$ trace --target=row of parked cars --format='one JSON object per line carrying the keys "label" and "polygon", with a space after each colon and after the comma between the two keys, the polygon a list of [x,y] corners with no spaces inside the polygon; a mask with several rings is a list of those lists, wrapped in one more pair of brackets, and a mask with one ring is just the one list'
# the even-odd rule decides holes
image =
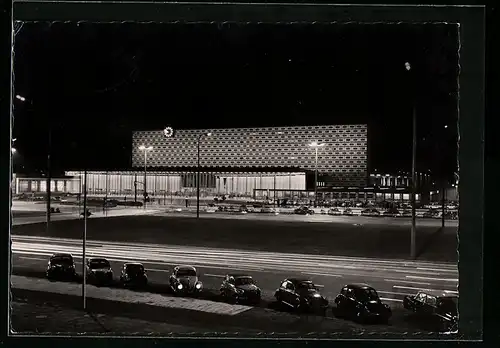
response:
{"label": "row of parked cars", "polygon": [[[330,306],[329,300],[321,294],[319,287],[307,278],[288,278],[282,280],[274,294],[277,304],[299,312],[313,312],[325,315],[330,307],[336,316],[351,319],[360,323],[370,322],[374,321],[388,323],[392,315],[391,308],[381,300],[376,290],[368,284],[354,283],[344,285],[333,301],[336,306]],[[403,303],[404,308],[429,321],[435,321],[440,330],[457,330],[457,309],[458,297],[430,291],[422,291],[413,296],[405,296]],[[260,303],[262,295],[262,291],[250,275],[233,273],[225,276],[222,281],[219,290],[221,298],[228,303],[243,303],[256,305]],[[194,266],[175,266],[168,279],[168,285],[173,294],[184,296],[196,296],[202,293],[204,287]],[[56,280],[62,278],[76,278],[77,274],[73,256],[67,253],[56,253],[51,256],[48,263],[46,274],[50,280]],[[114,280],[113,272],[110,262],[104,258],[91,258],[86,261],[86,272],[85,276],[88,282],[96,285],[110,283]],[[120,275],[120,283],[126,288],[145,288],[148,284],[147,272],[142,263],[136,262],[128,262],[123,264]]]}

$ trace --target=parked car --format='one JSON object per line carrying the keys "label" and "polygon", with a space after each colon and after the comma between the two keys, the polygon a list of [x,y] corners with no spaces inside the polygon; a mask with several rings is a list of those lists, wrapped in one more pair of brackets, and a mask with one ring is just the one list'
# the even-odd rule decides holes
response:
{"label": "parked car", "polygon": [[391,208],[384,211],[382,215],[385,217],[397,217],[402,216],[401,212],[397,209]]}
{"label": "parked car", "polygon": [[318,311],[325,314],[329,304],[327,299],[321,295],[318,288],[311,280],[304,278],[290,278],[282,281],[279,288],[275,291],[275,297],[278,303],[291,307],[293,309],[301,311]]}
{"label": "parked car", "polygon": [[334,216],[342,215],[342,212],[337,208],[332,208],[328,210],[328,215],[336,215]]}
{"label": "parked car", "polygon": [[198,278],[197,272],[195,267],[191,266],[176,266],[170,276],[169,280],[169,284],[174,294],[187,294],[194,295],[199,294],[202,290],[202,282]]}
{"label": "parked car", "polygon": [[73,256],[68,253],[54,253],[49,259],[46,272],[46,275],[49,280],[64,279],[68,279],[72,280],[77,277],[76,269]]}
{"label": "parked car", "polygon": [[147,272],[142,264],[137,262],[129,262],[124,264],[121,272],[120,279],[121,284],[125,287],[143,287],[147,286],[148,282]]}
{"label": "parked car", "polygon": [[342,215],[348,216],[352,216],[354,215],[352,210],[351,208],[347,208],[343,210]]}
{"label": "parked car", "polygon": [[305,215],[312,215],[314,214],[314,210],[306,206],[302,206],[294,210],[294,214]]}
{"label": "parked car", "polygon": [[362,209],[361,214],[363,216],[380,216],[380,211],[374,208],[368,208],[363,210]]}
{"label": "parked car", "polygon": [[113,272],[110,263],[107,259],[103,258],[91,258],[86,261],[86,277],[89,282],[98,283],[110,283],[113,279]]}
{"label": "parked car", "polygon": [[256,284],[252,277],[248,275],[242,274],[229,274],[225,276],[223,281],[220,287],[220,291],[221,295],[226,301],[235,302],[247,302],[256,304],[260,302],[261,298],[261,290]]}
{"label": "parked car", "polygon": [[60,213],[60,208],[56,207],[51,207],[50,209],[50,213]]}
{"label": "parked car", "polygon": [[87,208],[86,212],[82,212],[79,214],[83,217],[86,215],[88,217],[92,215],[91,211],[88,209]]}
{"label": "parked car", "polygon": [[342,288],[340,294],[335,299],[338,315],[347,317],[353,319],[358,322],[362,323],[370,321],[380,321],[387,323],[392,315],[390,307],[382,302],[374,288],[366,284],[356,284],[347,284]]}
{"label": "parked car", "polygon": [[437,216],[439,212],[438,212],[434,210],[431,209],[423,213],[422,217],[425,218],[433,218]]}
{"label": "parked car", "polygon": [[412,212],[413,211],[409,210],[406,209],[402,211],[401,216],[404,217],[412,217]]}
{"label": "parked car", "polygon": [[436,329],[442,331],[456,331],[458,326],[458,296],[443,292],[435,291],[420,291],[415,295],[405,296],[403,303],[404,308],[411,311],[416,315],[422,318],[422,320]]}
{"label": "parked car", "polygon": [[260,210],[261,213],[272,213],[277,214],[277,212],[275,208],[271,207],[262,207]]}

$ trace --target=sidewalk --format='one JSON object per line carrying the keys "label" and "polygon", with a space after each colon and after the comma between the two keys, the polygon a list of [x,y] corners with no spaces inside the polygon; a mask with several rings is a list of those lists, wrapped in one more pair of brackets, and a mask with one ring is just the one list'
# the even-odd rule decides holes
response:
{"label": "sidewalk", "polygon": [[101,334],[114,335],[118,334],[157,335],[168,335],[172,333],[184,334],[207,331],[200,328],[190,327],[172,324],[156,322],[152,322],[144,320],[93,313],[88,313],[82,310],[69,309],[55,304],[37,304],[29,303],[20,299],[11,302],[11,331],[14,335],[33,334],[48,334],[52,335],[58,333],[66,335],[83,334]]}

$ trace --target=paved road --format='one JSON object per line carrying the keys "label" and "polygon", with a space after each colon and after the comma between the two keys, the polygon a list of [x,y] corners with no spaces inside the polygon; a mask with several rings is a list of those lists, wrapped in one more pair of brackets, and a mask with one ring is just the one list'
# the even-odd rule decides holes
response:
{"label": "paved road", "polygon": [[[225,273],[243,271],[252,274],[263,288],[267,296],[271,296],[281,280],[287,277],[305,275],[312,278],[314,282],[324,287],[325,294],[333,298],[343,285],[350,282],[366,282],[375,286],[387,301],[400,302],[404,295],[414,293],[418,289],[433,289],[452,292],[457,292],[458,276],[457,265],[452,263],[384,260],[316,255],[281,253],[189,247],[149,245],[136,243],[116,243],[93,241],[87,241],[87,256],[104,256],[112,261],[116,273],[124,261],[143,261],[150,272],[153,281],[161,283],[166,280],[174,265],[183,264],[191,264],[199,267],[205,285],[212,289],[216,289]],[[81,255],[81,241],[67,239],[28,237],[13,237],[12,248],[15,255],[13,263],[14,269],[27,268],[41,272],[45,270],[47,257],[54,252],[70,252],[76,256]]]}
{"label": "paved road", "polygon": [[[396,221],[392,224],[381,225],[374,217],[375,222],[352,224],[332,222],[322,223],[313,223],[302,221],[253,220],[200,218],[154,215],[156,216],[132,216],[110,217],[103,219],[89,218],[87,232],[88,239],[122,242],[129,242],[211,247],[276,252],[284,252],[367,257],[404,259],[409,257],[410,241],[410,228]],[[421,260],[457,262],[456,228],[450,227],[440,230],[434,226],[419,226],[417,232],[417,249]],[[65,220],[52,223],[49,232],[44,224],[30,224],[13,226],[12,235],[36,236],[66,238],[81,238],[83,231],[82,222],[77,220]]]}

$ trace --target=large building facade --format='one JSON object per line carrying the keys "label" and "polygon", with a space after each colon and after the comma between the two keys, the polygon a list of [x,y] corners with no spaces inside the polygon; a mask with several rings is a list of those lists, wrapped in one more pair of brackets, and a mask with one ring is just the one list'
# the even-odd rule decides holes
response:
{"label": "large building facade", "polygon": [[[199,163],[202,171],[214,173],[226,171],[283,172],[294,172],[313,173],[316,168],[316,149],[308,145],[313,142],[324,143],[322,147],[318,148],[317,167],[320,182],[328,186],[365,186],[368,180],[367,169],[367,126],[362,124],[354,125],[331,125],[284,127],[214,129],[206,130],[178,130],[170,137],[166,137],[163,130],[151,131],[139,131],[133,133],[132,168],[137,169],[144,168],[145,163],[149,171],[174,170],[192,171],[198,167],[198,140],[199,142]],[[153,147],[145,155],[140,146]]]}

